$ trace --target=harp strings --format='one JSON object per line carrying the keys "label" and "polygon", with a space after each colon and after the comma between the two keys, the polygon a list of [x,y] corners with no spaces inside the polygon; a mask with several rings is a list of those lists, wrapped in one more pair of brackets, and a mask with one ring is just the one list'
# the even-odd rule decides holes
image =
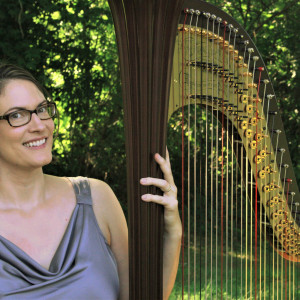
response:
{"label": "harp strings", "polygon": [[[214,124],[214,117],[213,119],[214,108],[212,104],[211,109],[211,121],[210,128],[211,136],[210,155],[211,159],[210,160],[210,199],[214,199],[214,181],[213,183],[214,175],[213,167],[214,161],[214,130],[213,132]],[[213,225],[214,221],[213,216],[213,212],[214,204],[212,200],[210,206],[211,207],[210,212],[210,239],[211,243],[210,252],[210,281],[212,285],[213,279],[213,251],[214,253],[213,244]],[[212,34],[211,51],[211,70],[212,70],[210,75],[211,77],[211,91],[212,95],[211,96],[213,100],[214,98],[214,74],[213,70],[215,62],[214,59],[214,50],[215,42],[214,44],[215,26],[215,22],[213,22]],[[211,15],[211,19],[214,21],[217,17],[215,15]],[[211,291],[210,296],[212,299],[212,288],[209,290]]]}
{"label": "harp strings", "polygon": [[[182,68],[180,75],[182,106],[182,166],[187,172],[186,182],[183,173],[182,180],[182,198],[184,199],[184,185],[186,184],[187,203],[182,205],[183,221],[187,226],[186,248],[187,264],[187,282],[184,278],[184,251],[182,251],[182,297],[184,297],[184,284],[187,283],[187,298],[198,299],[199,292],[205,298],[221,298],[228,294],[233,298],[265,298],[271,295],[275,300],[295,295],[298,267],[294,261],[284,259],[284,247],[289,241],[287,233],[277,237],[270,225],[274,209],[270,210],[271,206],[262,203],[272,203],[277,206],[282,200],[274,200],[274,193],[265,193],[258,195],[260,176],[262,185],[267,186],[272,183],[274,187],[281,185],[284,192],[290,188],[288,183],[286,187],[286,168],[283,163],[284,151],[279,146],[280,130],[275,129],[275,115],[270,110],[271,95],[267,93],[269,81],[260,79],[263,70],[256,67],[257,57],[253,56],[253,50],[245,41],[242,56],[235,50],[237,35],[231,26],[223,23],[214,16],[206,13],[201,16],[195,14],[190,16],[181,28],[178,49],[182,48],[182,56],[178,63]],[[293,196],[286,194],[286,213],[280,206],[274,216],[287,214],[289,201],[293,203]],[[274,148],[263,139],[270,132]],[[294,207],[293,221],[296,225],[298,206]],[[270,247],[265,237],[269,237],[274,247]],[[188,222],[184,222],[184,209],[187,214]],[[243,136],[238,132],[237,128],[243,128]],[[266,119],[265,123],[259,122],[263,115]],[[273,151],[274,155],[272,160],[268,156]],[[183,154],[187,148],[187,155]],[[238,287],[237,282],[242,282]]]}
{"label": "harp strings", "polygon": [[[180,45],[178,45],[178,65],[181,66],[180,79],[180,85],[177,86],[180,90],[179,95],[181,95],[181,129],[182,127],[181,134],[181,156],[182,154],[181,167],[182,171],[181,178],[181,184],[182,194],[181,192],[182,205],[181,207],[182,213],[181,217],[182,221],[182,235],[181,258],[181,285],[182,287],[181,292],[182,300],[184,297],[185,278],[184,273],[185,239],[185,191],[184,186],[185,186],[184,182],[185,176],[185,165],[184,158],[185,160],[184,143],[185,139],[184,138],[184,133],[185,135],[184,129],[185,123],[184,119],[185,115],[184,113],[185,99],[185,42],[184,44],[185,38],[186,28],[186,24],[188,13],[189,12],[185,11],[184,21],[181,30],[181,54],[180,51]],[[173,106],[174,107],[178,108],[178,105],[176,105],[175,97],[174,96]],[[177,79],[173,79],[174,83]],[[175,96],[176,92],[172,94]],[[178,39],[178,44],[180,43]]]}

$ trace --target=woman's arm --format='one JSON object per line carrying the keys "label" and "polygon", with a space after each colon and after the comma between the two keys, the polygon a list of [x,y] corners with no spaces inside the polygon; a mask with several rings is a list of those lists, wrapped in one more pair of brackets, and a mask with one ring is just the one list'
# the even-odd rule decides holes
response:
{"label": "woman's arm", "polygon": [[110,187],[105,183],[101,181],[93,179],[90,179],[93,203],[93,207],[97,221],[113,252],[117,262],[118,272],[120,284],[120,291],[119,300],[129,300],[129,284],[128,251],[128,231],[125,217],[119,202]]}
{"label": "woman's arm", "polygon": [[159,154],[155,154],[155,161],[159,164],[164,176],[164,179],[150,178],[143,178],[140,182],[144,185],[153,185],[159,187],[164,192],[163,196],[147,194],[142,196],[142,200],[149,202],[154,202],[164,206],[164,223],[163,264],[163,291],[164,299],[168,299],[174,285],[176,277],[178,266],[182,233],[182,226],[178,211],[177,188],[175,185],[171,169],[168,152],[166,154],[166,159],[162,158]]}

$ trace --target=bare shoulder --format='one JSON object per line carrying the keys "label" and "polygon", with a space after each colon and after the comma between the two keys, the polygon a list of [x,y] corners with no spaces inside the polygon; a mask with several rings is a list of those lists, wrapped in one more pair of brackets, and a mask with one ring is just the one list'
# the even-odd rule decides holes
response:
{"label": "bare shoulder", "polygon": [[116,201],[118,201],[109,185],[103,181],[97,179],[89,178],[90,186],[91,187],[92,197],[95,205],[99,205],[100,204],[105,205],[109,205]]}
{"label": "bare shoulder", "polygon": [[48,198],[53,202],[60,202],[56,204],[61,204],[66,207],[71,207],[69,208],[73,210],[76,204],[76,199],[74,191],[71,182],[65,177],[61,177],[50,175],[46,175],[45,173],[45,181],[47,189],[46,188],[47,198]]}
{"label": "bare shoulder", "polygon": [[111,245],[114,239],[119,226],[123,226],[126,225],[126,231],[127,227],[123,211],[118,200],[109,185],[104,182],[100,180],[94,179],[89,179],[91,190],[93,202],[93,207],[96,218],[99,225],[109,244]]}

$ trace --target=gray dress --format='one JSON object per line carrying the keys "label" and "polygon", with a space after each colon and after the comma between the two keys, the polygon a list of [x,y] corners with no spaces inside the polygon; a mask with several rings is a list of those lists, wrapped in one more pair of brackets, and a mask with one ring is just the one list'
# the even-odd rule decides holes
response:
{"label": "gray dress", "polygon": [[77,200],[77,204],[74,210],[65,233],[59,246],[52,260],[48,271],[40,265],[17,246],[0,235],[0,299],[54,299],[58,300],[75,299],[82,299],[117,300],[119,291],[119,282],[116,263],[112,253],[98,225],[93,211],[90,187],[87,178],[70,178],[74,188]]}

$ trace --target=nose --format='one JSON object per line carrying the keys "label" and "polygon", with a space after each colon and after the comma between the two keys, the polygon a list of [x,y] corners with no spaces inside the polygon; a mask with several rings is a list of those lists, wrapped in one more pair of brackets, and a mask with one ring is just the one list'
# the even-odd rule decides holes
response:
{"label": "nose", "polygon": [[45,123],[38,117],[36,113],[32,113],[31,120],[29,124],[30,124],[30,130],[33,131],[40,131],[44,129],[45,127]]}

